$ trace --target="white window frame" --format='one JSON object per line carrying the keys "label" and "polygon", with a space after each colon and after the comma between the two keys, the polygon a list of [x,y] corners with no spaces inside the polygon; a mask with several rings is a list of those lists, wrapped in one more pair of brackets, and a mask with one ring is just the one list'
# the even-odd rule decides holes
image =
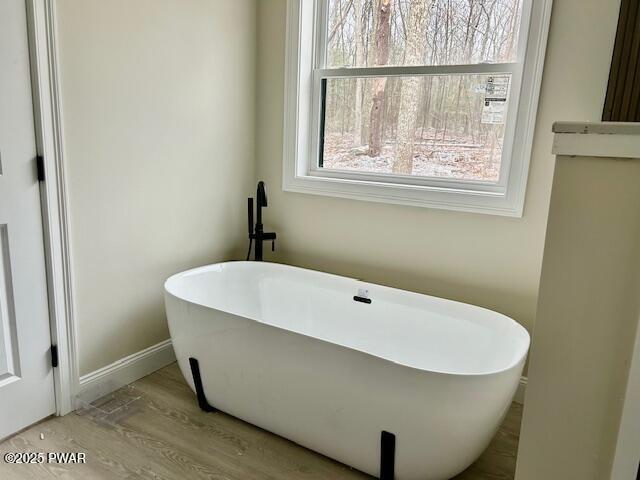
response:
{"label": "white window frame", "polygon": [[[440,66],[355,68],[330,69],[318,68],[324,65],[324,49],[326,29],[319,27],[326,23],[327,0],[288,0],[285,72],[285,108],[283,162],[283,190],[288,191],[378,202],[518,217],[522,217],[531,152],[551,14],[552,0],[523,0],[517,63]],[[470,181],[442,178],[351,172],[318,168],[321,106],[321,82],[323,78],[451,74],[458,73],[511,74],[511,87],[500,177],[497,182]]]}

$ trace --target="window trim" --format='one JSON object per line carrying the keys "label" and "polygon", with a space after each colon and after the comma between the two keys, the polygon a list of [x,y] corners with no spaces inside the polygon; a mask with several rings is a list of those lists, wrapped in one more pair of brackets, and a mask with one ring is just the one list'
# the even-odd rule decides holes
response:
{"label": "window trim", "polygon": [[[283,157],[283,191],[313,194],[369,201],[518,217],[522,216],[548,34],[551,12],[552,0],[524,0],[518,63],[440,66],[403,67],[399,66],[332,69],[319,69],[314,67],[323,64],[323,29],[318,29],[318,18],[326,16],[326,0],[288,0],[285,72],[285,107]],[[483,69],[487,73],[511,73],[512,91],[508,114],[509,118],[516,118],[516,122],[508,122],[505,134],[505,150],[511,151],[507,164],[503,164],[498,183],[440,178],[353,172],[312,168],[319,153],[320,109],[320,92],[322,78],[349,76],[380,76],[467,73],[482,73]]]}

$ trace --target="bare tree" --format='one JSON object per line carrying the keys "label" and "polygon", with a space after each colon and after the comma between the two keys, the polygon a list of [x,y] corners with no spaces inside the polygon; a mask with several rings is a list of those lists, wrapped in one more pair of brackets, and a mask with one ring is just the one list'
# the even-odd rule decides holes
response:
{"label": "bare tree", "polygon": [[[416,77],[408,77],[403,79],[401,88],[397,126],[395,156],[393,164],[393,173],[406,174],[411,174],[412,170],[415,135],[417,129],[420,94],[420,79]],[[429,13],[429,6],[427,1],[421,0],[412,0],[407,21],[407,37],[405,51],[405,64],[410,65],[416,65],[424,63],[426,46],[425,37]]]}
{"label": "bare tree", "polygon": [[[327,86],[327,96],[324,153],[324,167],[400,174],[456,176],[463,178],[495,179],[499,171],[504,124],[483,121],[486,74],[452,74],[423,77],[351,78],[332,79]],[[327,68],[401,65],[447,65],[512,62],[516,57],[522,0],[329,0]],[[391,155],[383,146],[394,142],[395,151]]]}
{"label": "bare tree", "polygon": [[346,18],[353,4],[353,0],[350,0],[345,9],[341,2],[340,4],[339,17],[337,21],[329,34],[328,41],[330,43],[338,32],[343,33],[343,29]]}
{"label": "bare tree", "polygon": [[[364,66],[365,59],[364,42],[364,34],[362,16],[362,0],[355,0],[355,14],[356,18],[355,27],[356,48],[355,57],[355,66],[359,67]],[[354,129],[354,142],[355,146],[361,146],[363,142],[362,115],[363,89],[363,78],[356,79],[355,96]]]}
{"label": "bare tree", "polygon": [[[372,97],[372,104],[370,118],[369,151],[368,155],[372,157],[380,156],[382,143],[382,117],[386,85],[387,81],[386,77],[376,77],[373,82]],[[391,0],[379,0],[379,5],[378,18],[375,43],[376,53],[376,65],[380,66],[387,65],[389,58],[389,47],[391,8]]]}

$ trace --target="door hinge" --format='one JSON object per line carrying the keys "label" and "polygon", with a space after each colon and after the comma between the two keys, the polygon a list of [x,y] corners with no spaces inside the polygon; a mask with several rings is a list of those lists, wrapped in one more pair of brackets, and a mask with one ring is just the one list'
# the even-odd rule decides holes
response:
{"label": "door hinge", "polygon": [[58,352],[58,350],[57,345],[51,345],[51,364],[53,368],[57,368],[59,363]]}
{"label": "door hinge", "polygon": [[41,182],[45,181],[45,174],[44,157],[42,156],[38,156],[36,157],[37,169],[37,178],[39,182]]}

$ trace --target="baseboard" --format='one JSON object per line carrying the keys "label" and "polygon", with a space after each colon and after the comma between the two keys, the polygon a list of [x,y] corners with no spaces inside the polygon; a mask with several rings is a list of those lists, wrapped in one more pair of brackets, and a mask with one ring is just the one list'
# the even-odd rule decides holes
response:
{"label": "baseboard", "polygon": [[520,404],[524,404],[525,394],[528,378],[523,376],[521,378],[513,401]]}
{"label": "baseboard", "polygon": [[129,384],[152,373],[157,370],[168,365],[176,360],[175,355],[170,338],[168,339],[117,361],[88,374],[81,376],[79,382],[80,388],[76,398],[75,409],[80,407]]}

